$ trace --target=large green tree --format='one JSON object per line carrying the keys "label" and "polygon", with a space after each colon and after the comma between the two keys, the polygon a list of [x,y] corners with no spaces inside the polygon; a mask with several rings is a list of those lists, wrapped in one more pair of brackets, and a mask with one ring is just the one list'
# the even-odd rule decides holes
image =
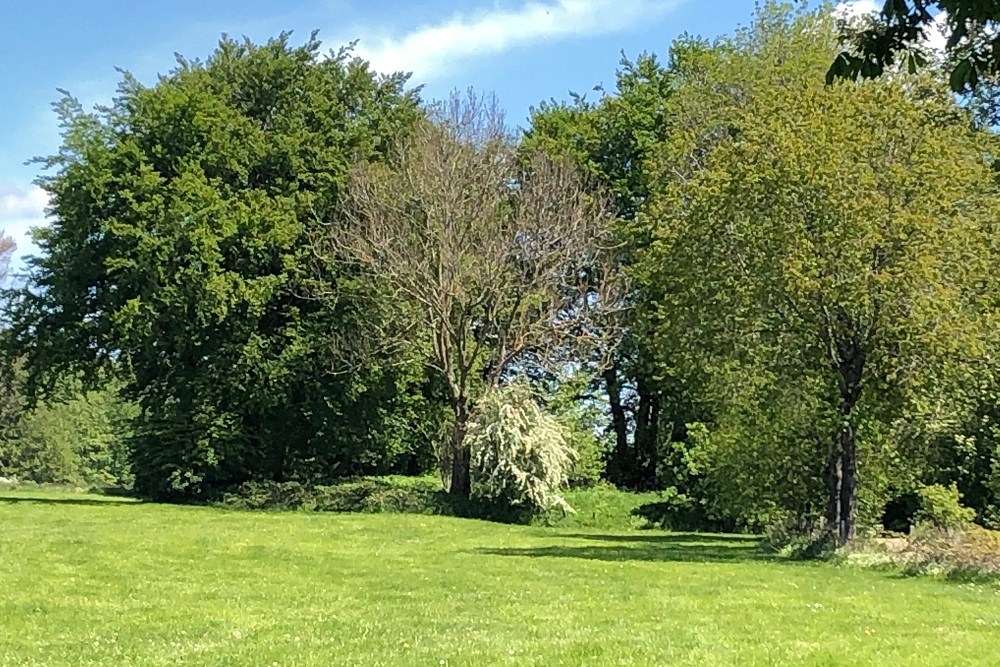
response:
{"label": "large green tree", "polygon": [[800,465],[827,482],[825,517],[841,544],[855,538],[860,484],[877,484],[881,462],[913,458],[901,429],[911,423],[935,424],[949,414],[948,400],[991,347],[994,289],[991,274],[995,264],[996,184],[986,158],[989,138],[975,131],[946,88],[932,79],[915,77],[824,86],[821,76],[836,46],[831,20],[822,14],[793,17],[768,6],[749,29],[715,45],[693,44],[675,50],[674,133],[657,159],[656,174],[666,184],[647,218],[655,239],[640,261],[645,280],[660,285],[658,345],[668,359],[684,358],[691,373],[705,377],[718,409],[716,456],[741,450],[744,473],[726,482],[763,490]]}
{"label": "large green tree", "polygon": [[[69,95],[56,105],[64,129],[61,152],[43,162],[49,173],[39,181],[51,197],[52,224],[36,234],[42,254],[30,261],[30,282],[13,304],[10,338],[14,352],[25,357],[29,394],[38,394],[66,372],[80,370],[93,382],[104,368],[122,374],[141,411],[135,425],[134,464],[138,490],[163,498],[195,498],[249,478],[286,479],[388,471],[412,466],[420,438],[405,431],[417,411],[434,410],[422,395],[434,391],[419,363],[369,363],[362,372],[345,373],[344,358],[360,353],[350,344],[382,314],[359,307],[350,275],[326,273],[316,279],[312,239],[324,220],[337,217],[347,174],[356,160],[377,160],[420,114],[416,93],[406,91],[404,76],[379,77],[347,50],[324,54],[315,36],[297,47],[285,35],[261,45],[225,38],[205,61],[184,61],[149,87],[126,74],[112,106],[88,113]],[[333,285],[341,296],[335,304],[314,295]]]}

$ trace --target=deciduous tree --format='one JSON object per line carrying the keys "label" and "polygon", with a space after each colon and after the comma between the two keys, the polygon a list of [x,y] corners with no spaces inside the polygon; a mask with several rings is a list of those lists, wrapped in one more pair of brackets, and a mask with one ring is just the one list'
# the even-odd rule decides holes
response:
{"label": "deciduous tree", "polygon": [[455,95],[398,145],[391,164],[368,164],[354,171],[350,191],[351,202],[343,226],[332,226],[329,248],[346,262],[362,269],[405,305],[410,316],[399,333],[428,332],[432,364],[443,379],[454,418],[451,445],[446,455],[452,493],[468,496],[470,489],[470,452],[465,439],[467,425],[484,388],[496,387],[511,374],[532,365],[569,365],[614,330],[607,311],[619,302],[613,294],[618,284],[609,229],[610,220],[602,200],[591,193],[572,164],[536,154],[523,161],[494,100],[469,95],[468,99]]}
{"label": "deciduous tree", "polygon": [[788,444],[826,431],[827,520],[843,544],[856,536],[859,482],[875,480],[865,452],[900,419],[938,419],[960,376],[988,355],[994,294],[991,275],[995,264],[996,184],[986,159],[985,138],[974,130],[947,90],[932,79],[917,77],[824,86],[820,74],[834,46],[831,23],[824,16],[809,15],[790,20],[787,15],[764,12],[753,28],[715,47],[690,49],[678,62],[677,113],[700,121],[676,133],[658,163],[660,177],[671,184],[655,207],[655,240],[643,259],[648,279],[662,285],[660,344],[671,354],[687,350],[692,367],[714,379],[719,405],[742,409],[767,429],[782,425],[763,417],[792,409],[803,429],[772,434],[747,429],[739,435],[750,443],[771,441],[772,461],[780,461],[783,436]]}
{"label": "deciduous tree", "polygon": [[[41,254],[29,263],[30,281],[13,309],[12,349],[25,357],[29,392],[43,389],[78,369],[93,381],[99,368],[124,372],[127,392],[141,404],[134,444],[136,483],[141,492],[161,498],[197,498],[248,479],[304,479],[389,471],[409,457],[418,439],[401,436],[422,401],[423,372],[419,364],[373,365],[351,376],[329,372],[350,347],[330,345],[332,331],[340,343],[358,338],[349,332],[377,326],[376,314],[359,309],[349,298],[332,304],[316,299],[310,230],[341,207],[346,177],[354,160],[378,160],[420,114],[415,93],[405,91],[405,78],[378,76],[348,50],[324,54],[315,36],[297,47],[284,35],[261,45],[225,38],[205,61],[179,60],[177,67],[148,87],[126,74],[112,106],[88,113],[69,95],[56,106],[63,124],[63,145],[58,155],[43,161],[49,172],[39,181],[51,197],[52,224],[37,233]],[[350,280],[350,276],[326,276],[324,280]]]}
{"label": "deciduous tree", "polygon": [[976,89],[982,82],[994,80],[1000,69],[1000,7],[996,3],[977,0],[886,0],[875,18],[859,22],[845,22],[842,39],[849,48],[837,55],[827,74],[828,81],[838,78],[876,78],[889,71],[907,69],[912,73],[926,64],[933,55],[928,53],[927,42],[942,35],[949,67],[949,83],[953,91],[961,93]]}

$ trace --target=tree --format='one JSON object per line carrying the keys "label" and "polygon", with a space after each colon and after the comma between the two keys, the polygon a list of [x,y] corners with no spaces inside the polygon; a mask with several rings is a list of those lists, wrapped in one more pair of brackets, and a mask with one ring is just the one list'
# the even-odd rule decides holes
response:
{"label": "tree", "polygon": [[1000,4],[975,0],[887,0],[875,20],[864,21],[861,26],[845,23],[841,38],[850,48],[839,53],[827,73],[828,81],[838,78],[875,78],[904,64],[911,73],[928,62],[928,56],[924,44],[934,31],[942,31],[946,38],[945,49],[950,65],[949,83],[953,91],[961,93],[976,89],[980,83],[994,78],[1000,69]]}
{"label": "tree", "polygon": [[569,364],[614,329],[606,317],[616,284],[608,218],[600,199],[592,197],[572,165],[533,154],[523,162],[494,100],[455,95],[398,146],[392,165],[366,164],[353,172],[350,208],[342,226],[333,226],[329,248],[344,261],[363,270],[404,305],[409,316],[396,331],[403,339],[425,330],[430,339],[431,364],[443,379],[454,420],[450,447],[443,458],[451,492],[466,497],[470,492],[470,453],[465,435],[478,398],[487,389],[497,387],[510,375],[531,366],[551,367]]}
{"label": "tree", "polygon": [[[374,365],[355,375],[334,373],[358,331],[377,326],[376,316],[346,298],[333,305],[314,296],[327,288],[312,274],[312,232],[340,208],[347,175],[354,160],[377,160],[420,115],[416,94],[405,90],[405,77],[376,75],[347,49],[323,55],[315,35],[301,46],[291,46],[287,33],[262,45],[225,38],[204,62],[179,59],[177,67],[148,88],[126,73],[113,106],[87,113],[68,95],[56,105],[64,127],[61,153],[41,162],[49,171],[39,182],[51,196],[52,224],[37,233],[41,255],[29,262],[30,280],[11,310],[10,349],[25,359],[29,395],[43,395],[62,377],[81,372],[91,386],[102,383],[101,373],[122,374],[126,393],[140,404],[133,447],[137,489],[144,494],[166,499],[200,498],[249,479],[303,480],[398,470],[429,445],[409,436],[408,422],[424,410],[427,381],[420,364]],[[351,281],[351,275],[325,275],[324,281]]]}
{"label": "tree", "polygon": [[[735,413],[744,426],[730,448],[772,442],[761,450],[766,465],[781,465],[782,446],[802,442],[802,451],[825,452],[811,464],[824,471],[827,484],[826,520],[842,545],[856,536],[860,480],[875,482],[875,449],[880,435],[907,421],[942,420],[952,390],[992,345],[991,319],[996,308],[991,265],[995,263],[996,184],[985,156],[986,138],[971,129],[968,117],[936,80],[918,77],[824,86],[819,76],[834,47],[829,19],[816,15],[790,17],[772,8],[764,10],[752,28],[721,44],[677,50],[676,118],[689,119],[690,126],[678,128],[657,162],[659,176],[670,184],[654,207],[655,240],[642,259],[646,278],[664,286],[658,308],[666,314],[656,342],[671,358],[683,351],[689,368],[709,379],[722,420]],[[752,424],[772,428],[791,423],[784,410],[802,427],[773,434],[754,430]],[[822,450],[811,446],[818,432],[826,442]]]}
{"label": "tree", "polygon": [[[647,162],[654,150],[665,141],[672,128],[667,115],[673,84],[672,73],[651,54],[641,54],[634,62],[622,57],[614,91],[603,93],[595,103],[575,94],[572,104],[549,102],[531,110],[531,126],[525,133],[523,148],[573,160],[596,184],[612,196],[617,222],[615,232],[622,246],[623,272],[632,262],[634,253],[649,243],[648,230],[635,223],[656,184],[650,181]],[[667,371],[653,363],[647,344],[653,311],[643,305],[654,285],[635,283],[626,298],[628,306],[623,338],[602,375],[616,443],[609,456],[606,475],[611,482],[624,488],[647,489],[657,485],[658,445],[663,437],[682,437],[683,424],[691,420],[686,400]],[[670,426],[672,433],[661,434],[660,423]]]}

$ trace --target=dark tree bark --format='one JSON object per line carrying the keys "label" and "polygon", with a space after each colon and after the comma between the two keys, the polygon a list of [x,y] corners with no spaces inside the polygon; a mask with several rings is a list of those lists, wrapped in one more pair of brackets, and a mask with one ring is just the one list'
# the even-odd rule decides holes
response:
{"label": "dark tree bark", "polygon": [[835,367],[838,377],[840,403],[839,408],[840,423],[834,444],[834,454],[831,458],[831,464],[839,458],[839,490],[831,484],[828,512],[835,502],[838,506],[837,527],[837,545],[844,546],[855,539],[857,530],[857,509],[858,463],[855,416],[854,411],[862,392],[862,378],[866,356],[860,335],[855,333],[848,338],[838,341],[837,346],[839,362]]}
{"label": "dark tree bark", "polygon": [[828,529],[835,532],[839,531],[840,517],[840,500],[842,477],[842,449],[840,437],[834,439],[827,465],[826,475],[828,494],[828,500],[826,512],[826,524]]}
{"label": "dark tree bark", "polygon": [[608,395],[613,427],[615,434],[615,445],[608,462],[607,471],[609,481],[618,486],[626,486],[630,476],[628,463],[629,457],[629,447],[625,411],[621,401],[621,386],[619,381],[617,364],[612,364],[603,374]]}
{"label": "dark tree bark", "polygon": [[636,387],[639,399],[639,403],[636,417],[634,477],[632,487],[638,490],[646,490],[654,488],[656,483],[656,472],[657,454],[656,449],[660,408],[660,397],[643,377],[638,377]]}
{"label": "dark tree bark", "polygon": [[471,494],[471,452],[465,437],[470,414],[467,402],[459,398],[454,398],[452,404],[456,419],[452,434],[452,446],[451,469],[449,493],[464,498],[469,498]]}

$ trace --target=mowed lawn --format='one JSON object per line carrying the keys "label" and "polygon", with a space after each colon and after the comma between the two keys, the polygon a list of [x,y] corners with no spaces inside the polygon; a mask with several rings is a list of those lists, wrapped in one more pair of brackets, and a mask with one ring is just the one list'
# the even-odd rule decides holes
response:
{"label": "mowed lawn", "polygon": [[751,538],[647,532],[580,532],[411,515],[327,515],[303,513],[248,513],[208,508],[163,506],[74,494],[4,492],[0,494],[0,665],[700,665],[1000,665],[1000,586],[950,583],[819,564],[792,563],[765,558]]}

